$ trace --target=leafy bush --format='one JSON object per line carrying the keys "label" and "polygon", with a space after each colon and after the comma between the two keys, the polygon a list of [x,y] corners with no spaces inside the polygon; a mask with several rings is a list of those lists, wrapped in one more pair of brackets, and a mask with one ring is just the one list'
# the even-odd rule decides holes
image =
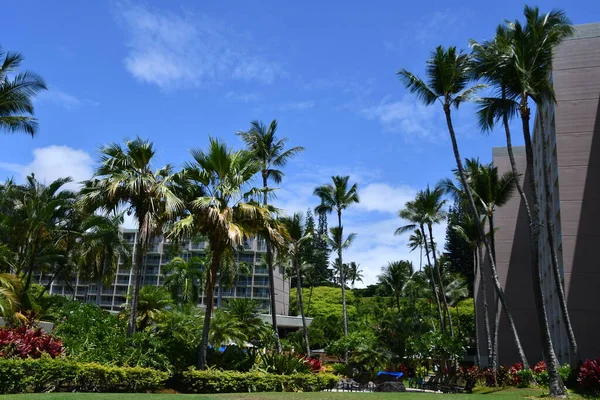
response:
{"label": "leafy bush", "polygon": [[192,368],[181,375],[179,390],[189,393],[236,393],[259,392],[301,392],[320,391],[332,388],[337,384],[338,378],[332,374],[297,373],[290,375],[281,375],[255,371],[249,372],[206,370],[201,371]]}
{"label": "leafy bush", "polygon": [[578,377],[577,381],[581,390],[584,392],[593,396],[600,396],[600,358],[595,359],[591,359],[585,360],[579,369]]}
{"label": "leafy bush", "polygon": [[146,368],[105,366],[95,363],[82,363],[63,358],[42,357],[38,359],[0,359],[0,393],[19,393],[59,391],[100,392],[144,392],[156,390],[162,387],[168,377],[167,373]]}
{"label": "leafy bush", "polygon": [[311,365],[305,358],[289,353],[280,353],[273,352],[259,355],[259,367],[262,371],[275,374],[285,375],[289,375],[297,373],[307,373],[311,371]]}
{"label": "leafy bush", "polygon": [[522,388],[526,388],[531,386],[531,385],[534,381],[534,374],[532,370],[530,369],[522,369],[517,372],[517,378],[518,378],[514,384],[518,387]]}
{"label": "leafy bush", "polygon": [[481,376],[481,372],[478,366],[474,366],[470,367],[462,367],[459,373],[465,380],[465,391],[469,393],[473,391],[472,390],[476,385]]}
{"label": "leafy bush", "polygon": [[[177,329],[168,340],[164,339],[167,335],[161,336],[161,332],[154,332],[149,330],[138,332],[129,338],[126,333],[126,320],[113,315],[92,304],[85,304],[78,302],[67,303],[62,309],[56,311],[57,321],[55,332],[62,340],[69,356],[80,362],[94,362],[113,365],[152,368],[168,371],[172,371],[170,356],[174,361],[184,357],[170,353],[176,350],[179,354],[184,351],[192,351],[188,348],[175,348],[170,344],[175,342],[180,335],[176,337]],[[182,370],[189,366],[185,365]]]}
{"label": "leafy bush", "polygon": [[44,332],[40,329],[33,329],[22,326],[14,329],[6,328],[0,328],[0,358],[20,357],[21,358],[40,358],[44,353],[54,358],[62,354],[64,349],[61,341]]}
{"label": "leafy bush", "polygon": [[235,346],[227,346],[224,351],[218,351],[213,348],[209,348],[207,352],[207,365],[219,369],[224,369],[245,372],[249,371],[254,365],[258,354],[252,349],[246,349]]}
{"label": "leafy bush", "polygon": [[335,363],[330,365],[332,369],[334,374],[339,375],[345,375],[347,369],[345,364],[341,363]]}

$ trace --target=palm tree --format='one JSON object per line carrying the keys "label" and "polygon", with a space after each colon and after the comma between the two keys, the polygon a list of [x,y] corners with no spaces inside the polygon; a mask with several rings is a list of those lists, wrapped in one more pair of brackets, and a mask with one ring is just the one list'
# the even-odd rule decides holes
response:
{"label": "palm tree", "polygon": [[196,150],[191,151],[194,161],[186,164],[182,175],[188,186],[201,186],[204,190],[205,194],[190,201],[187,205],[187,214],[173,225],[170,235],[174,238],[201,234],[209,240],[210,262],[207,272],[204,292],[207,300],[202,341],[199,351],[198,367],[202,369],[206,367],[206,357],[212,313],[214,306],[214,288],[220,265],[234,261],[234,253],[244,242],[245,238],[260,234],[279,246],[282,242],[282,237],[277,223],[273,216],[277,210],[272,206],[264,205],[252,200],[245,200],[270,190],[253,188],[250,184],[254,175],[260,171],[261,166],[248,151],[232,151],[221,141],[211,138],[208,151]]}
{"label": "palm tree", "polygon": [[38,126],[37,119],[33,117],[34,113],[33,99],[36,94],[43,90],[47,89],[45,82],[41,77],[30,71],[18,72],[20,66],[24,58],[21,53],[5,52],[0,48],[0,129],[12,133],[22,131],[32,136],[37,133]]}
{"label": "palm tree", "polygon": [[[349,176],[332,176],[332,180],[333,184],[328,184],[317,187],[314,191],[314,195],[320,198],[321,204],[314,210],[319,214],[328,214],[335,212],[338,218],[338,222],[337,231],[331,230],[333,239],[337,241],[336,248],[338,257],[337,261],[341,267],[343,264],[343,251],[344,247],[343,236],[342,211],[346,209],[351,205],[360,201],[356,183],[349,188],[348,187]],[[344,330],[344,336],[347,337],[348,333],[348,325],[345,292],[345,280],[343,268],[340,268],[340,281],[342,288],[342,302]],[[345,359],[347,362],[347,353]]]}
{"label": "palm tree", "polygon": [[[570,21],[562,11],[555,10],[540,16],[538,8],[525,6],[526,26],[517,21],[506,26],[499,26],[494,40],[481,44],[473,42],[474,53],[477,64],[476,70],[479,76],[493,84],[500,96],[482,99],[482,104],[478,113],[482,130],[489,131],[501,119],[505,129],[508,152],[512,169],[516,173],[516,166],[512,149],[511,138],[508,120],[520,114],[524,134],[529,182],[533,195],[531,208],[519,181],[517,187],[525,206],[529,221],[534,283],[538,277],[535,271],[540,270],[538,252],[540,221],[536,177],[533,173],[534,157],[531,141],[529,122],[530,117],[529,98],[533,100],[539,109],[544,109],[545,105],[554,101],[553,89],[548,77],[551,70],[553,49],[574,32]],[[554,230],[550,213],[552,209],[549,188],[546,141],[542,139],[542,158],[544,187],[546,206],[545,224],[547,228],[552,267],[561,309],[573,355],[577,357],[578,349],[564,295],[563,282],[556,253]],[[542,113],[538,113],[541,131],[545,133],[545,122]],[[536,289],[536,299],[544,294]],[[548,341],[546,332],[542,332],[544,342]],[[539,314],[544,314],[544,310],[538,305]],[[553,382],[554,387],[559,385]]]}
{"label": "palm tree", "polygon": [[138,293],[139,298],[137,304],[136,320],[139,330],[143,330],[151,324],[159,321],[166,308],[172,304],[170,293],[162,287],[154,286],[142,286]]}
{"label": "palm tree", "polygon": [[96,282],[96,305],[100,306],[103,285],[108,281],[112,281],[120,260],[123,260],[125,265],[130,264],[131,256],[129,248],[120,230],[120,225],[124,222],[123,213],[118,213],[111,216],[93,214],[87,217],[82,223],[81,229],[83,233],[81,237],[82,248],[79,257],[80,277],[84,279],[89,279]]}
{"label": "palm tree", "polygon": [[382,274],[378,276],[379,282],[389,288],[393,294],[395,298],[398,311],[400,311],[400,298],[403,294],[414,273],[414,270],[411,262],[407,261],[396,261],[388,263],[388,265],[382,268]]}
{"label": "palm tree", "polygon": [[[460,225],[451,226],[463,240],[470,246],[473,251],[474,269],[474,277],[480,276],[479,280],[481,291],[484,319],[484,326],[487,349],[487,356],[488,364],[492,359],[492,341],[489,322],[489,315],[487,299],[487,284],[481,268],[483,261],[483,257],[481,249],[481,243],[478,231],[476,225],[473,220],[473,217],[469,214],[465,214],[463,219]],[[473,302],[475,321],[475,325],[476,339],[478,336],[477,302],[474,295]],[[476,340],[477,352],[479,363],[481,359],[479,347],[479,340]]]}
{"label": "palm tree", "polygon": [[[263,204],[268,205],[268,195],[269,180],[271,180],[276,184],[280,184],[284,174],[279,168],[283,168],[293,156],[303,151],[303,147],[298,146],[285,150],[287,138],[278,139],[276,135],[277,127],[277,121],[273,120],[268,127],[261,122],[256,120],[251,122],[251,129],[247,132],[237,132],[244,142],[248,150],[252,153],[253,157],[260,165],[260,171],[265,191],[263,194]],[[281,352],[281,346],[277,324],[273,265],[271,243],[267,240],[266,245],[267,249],[267,268],[269,276],[270,304],[273,328],[275,332],[278,352]]]}
{"label": "palm tree", "polygon": [[[425,242],[425,249],[429,265],[437,266],[437,258],[433,236],[432,228],[433,224],[438,224],[446,218],[446,212],[442,210],[446,201],[442,199],[443,191],[440,187],[436,187],[432,191],[428,185],[426,189],[419,191],[414,201],[407,202],[404,209],[399,212],[400,217],[411,222],[411,223],[397,229],[395,233],[398,235],[406,232],[413,231],[418,227],[421,231]],[[441,292],[444,292],[443,284],[438,274],[436,283],[436,277],[432,275],[430,281],[435,294],[442,331],[446,330],[446,321],[441,307],[442,301],[447,316],[451,335],[453,336],[452,320],[446,300],[442,298],[441,302],[438,293],[437,285],[442,285]],[[430,273],[440,272],[435,268],[429,270]],[[425,233],[425,225],[428,229],[429,236]],[[433,256],[433,265],[431,262],[430,251]]]}
{"label": "palm tree", "polygon": [[353,261],[345,265],[345,274],[347,281],[351,281],[351,287],[353,290],[356,282],[363,282],[363,278],[362,271],[359,264]]}
{"label": "palm tree", "polygon": [[197,304],[199,299],[199,295],[204,282],[205,271],[204,273],[205,263],[200,257],[194,256],[188,262],[180,257],[176,257],[167,264],[162,266],[162,272],[165,277],[164,281],[164,285],[171,293],[173,300],[180,304],[190,303]]}
{"label": "palm tree", "polygon": [[290,217],[283,217],[282,222],[287,232],[286,238],[289,243],[288,255],[291,260],[296,277],[296,284],[298,305],[302,321],[302,325],[306,356],[310,357],[310,348],[307,325],[305,316],[302,289],[302,246],[308,241],[312,239],[312,235],[304,230],[303,217],[299,212]]}
{"label": "palm tree", "polygon": [[19,305],[20,293],[22,289],[22,282],[17,275],[7,273],[0,273],[0,317],[11,320],[18,309]]}
{"label": "palm tree", "polygon": [[228,311],[224,309],[218,309],[214,314],[211,329],[208,337],[208,341],[213,347],[218,348],[221,346],[235,345],[241,347],[249,339],[244,332],[244,327],[241,322],[232,317]]}
{"label": "palm tree", "polygon": [[134,251],[134,282],[130,305],[130,317],[128,325],[128,336],[136,331],[136,318],[138,295],[141,285],[144,257],[153,236],[160,233],[166,218],[174,215],[182,209],[183,203],[174,193],[175,184],[171,166],[168,165],[156,171],[151,170],[156,152],[152,143],[139,137],[134,140],[127,141],[124,147],[114,142],[101,148],[100,165],[95,172],[94,179],[85,182],[81,191],[83,208],[89,210],[103,210],[107,212],[113,212],[125,206],[128,214],[133,214],[138,225],[137,241]]}
{"label": "palm tree", "polygon": [[[442,106],[445,116],[461,183],[465,190],[468,206],[473,216],[477,216],[477,209],[469,186],[468,186],[456,138],[451,116],[451,106],[459,108],[460,104],[472,98],[483,85],[477,85],[467,88],[472,76],[472,62],[468,55],[457,51],[455,47],[445,48],[438,46],[427,63],[427,73],[428,79],[427,83],[405,69],[398,72],[406,87],[427,105],[431,105],[438,101]],[[507,300],[501,288],[497,273],[496,264],[481,221],[474,218],[483,244],[489,259],[492,278],[496,291],[505,310],[509,309]],[[513,319],[509,316],[508,321],[519,353],[524,362],[524,367],[528,365],[526,361]]]}
{"label": "palm tree", "polygon": [[412,235],[410,235],[409,240],[408,246],[409,246],[411,252],[418,248],[420,252],[420,257],[419,270],[423,269],[422,268],[423,252],[423,248],[425,244],[425,238],[419,229],[415,229]]}
{"label": "palm tree", "polygon": [[[504,174],[500,176],[497,168],[491,164],[482,165],[477,159],[466,159],[465,162],[469,184],[471,187],[478,207],[485,216],[489,227],[489,237],[492,255],[496,260],[495,234],[496,230],[494,222],[494,214],[497,208],[505,205],[510,199],[515,190],[516,178],[512,171]],[[498,366],[498,362],[497,339],[501,313],[500,304],[497,302],[495,313],[492,341],[492,367],[496,370]],[[464,190],[455,186],[451,180],[444,180],[443,185],[447,191],[455,197],[457,201],[465,202]],[[505,310],[506,313],[510,313],[510,310]]]}

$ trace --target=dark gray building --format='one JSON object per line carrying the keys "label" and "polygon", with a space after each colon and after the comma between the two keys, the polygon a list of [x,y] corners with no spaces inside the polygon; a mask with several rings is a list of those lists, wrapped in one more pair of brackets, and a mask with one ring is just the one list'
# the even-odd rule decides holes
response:
{"label": "dark gray building", "polygon": [[[546,141],[551,189],[549,194],[555,231],[555,240],[567,304],[582,358],[599,357],[600,353],[600,262],[595,251],[600,247],[600,23],[576,26],[576,34],[556,49],[553,66],[552,79],[557,102],[537,111],[534,128],[533,143],[536,162],[534,166],[542,215],[544,215],[546,200],[542,177],[542,141]],[[505,207],[498,209],[495,222],[498,229],[496,243],[499,278],[504,289],[529,361],[533,363],[541,359],[541,347],[532,288],[531,255],[529,250],[527,217],[517,192]],[[540,257],[549,323],[557,357],[562,362],[575,361],[575,355],[571,354],[551,268],[546,232],[543,228],[540,243]],[[504,364],[516,362],[518,358],[505,316],[502,316],[499,334],[500,362]],[[502,173],[511,169],[505,148],[495,148],[492,159]],[[524,173],[526,165],[523,148],[516,148],[517,168]],[[484,350],[483,314],[479,311],[479,342]],[[495,305],[492,283],[488,275],[488,304]],[[476,284],[477,304],[483,303],[481,293]],[[544,117],[546,131],[541,131],[540,116]]]}

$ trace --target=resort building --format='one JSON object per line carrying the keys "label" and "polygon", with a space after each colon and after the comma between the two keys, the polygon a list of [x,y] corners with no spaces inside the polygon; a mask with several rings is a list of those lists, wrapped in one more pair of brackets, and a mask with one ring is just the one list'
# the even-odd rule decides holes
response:
{"label": "resort building", "polygon": [[[579,356],[570,353],[569,342],[554,279],[548,244],[546,226],[541,226],[540,255],[543,284],[551,333],[557,357],[561,363],[600,356],[600,342],[597,338],[600,331],[600,267],[596,252],[600,244],[600,23],[576,25],[576,34],[560,45],[555,52],[551,77],[556,95],[556,102],[536,111],[533,134],[534,167],[541,215],[546,214],[546,195],[549,196],[560,273],[573,329],[579,346]],[[512,199],[495,213],[497,266],[500,283],[504,290],[529,362],[534,363],[542,358],[536,311],[532,288],[532,273],[527,214],[516,190]],[[503,314],[499,331],[500,363],[505,364],[519,361],[507,320]],[[483,324],[482,298],[479,276],[476,280],[475,291],[479,307],[478,318],[479,326],[478,339],[483,354],[486,347]],[[493,148],[493,161],[501,173],[511,170],[506,148]],[[515,158],[522,182],[527,179],[524,148],[514,148]],[[543,183],[542,142],[546,142],[550,191],[546,194]],[[493,312],[496,300],[488,269],[484,267],[483,277],[487,282],[488,305]],[[542,131],[542,118],[546,127]]]}
{"label": "resort building", "polygon": [[[231,285],[221,285],[218,276],[215,291],[215,307],[220,306],[227,298],[248,298],[256,300],[261,310],[266,313],[270,313],[269,302],[269,281],[267,268],[261,260],[266,253],[266,246],[263,239],[249,239],[244,242],[243,250],[236,255],[237,261],[245,263],[249,268],[250,273],[239,275]],[[134,278],[131,260],[120,260],[112,285],[101,289],[100,307],[115,312],[120,311],[132,288]],[[164,282],[163,266],[171,261],[173,252],[169,247],[173,244],[161,237],[156,237],[152,242],[145,258],[142,285],[161,286]],[[95,303],[98,290],[95,283],[84,282],[75,276],[71,282],[60,281],[52,284],[50,288],[50,293],[70,296],[82,301]],[[278,315],[287,316],[289,312],[289,301],[290,281],[284,276],[282,267],[274,268],[276,310]],[[208,243],[186,240],[179,243],[180,249],[176,253],[186,261],[195,256],[203,257]],[[131,246],[131,253],[133,258],[135,252],[137,229],[123,229],[123,237]],[[199,306],[205,306],[206,296],[202,293]],[[38,276],[39,282],[43,284],[48,284],[47,278]]]}

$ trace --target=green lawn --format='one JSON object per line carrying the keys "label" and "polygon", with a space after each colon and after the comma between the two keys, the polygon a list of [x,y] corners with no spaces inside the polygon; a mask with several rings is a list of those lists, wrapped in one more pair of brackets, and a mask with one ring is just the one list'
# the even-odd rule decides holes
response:
{"label": "green lawn", "polygon": [[[264,393],[242,394],[196,395],[152,394],[102,394],[80,393],[60,393],[17,395],[8,395],[0,396],[0,400],[31,400],[35,399],[50,400],[139,400],[147,399],[156,400],[191,400],[195,399],[204,400],[213,399],[217,400],[221,399],[258,400],[266,399],[270,400],[283,398],[288,399],[299,399],[324,400],[328,399],[351,400],[367,399],[372,400],[389,400],[393,399],[410,400],[425,400],[450,398],[456,400],[500,400],[532,398],[541,396],[544,392],[533,389],[508,389],[499,391],[482,392],[473,394],[445,394],[423,393],[335,393],[328,392],[310,393]],[[572,394],[571,399],[580,397]]]}

